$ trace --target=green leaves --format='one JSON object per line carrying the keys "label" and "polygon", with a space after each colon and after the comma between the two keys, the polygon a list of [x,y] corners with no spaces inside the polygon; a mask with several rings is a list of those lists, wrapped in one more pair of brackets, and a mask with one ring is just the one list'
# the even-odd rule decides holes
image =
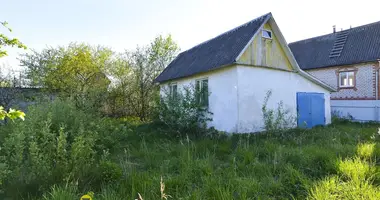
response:
{"label": "green leaves", "polygon": [[0,120],[4,120],[6,117],[12,120],[14,120],[18,118],[23,119],[21,120],[25,120],[25,113],[19,110],[16,110],[11,108],[9,111],[10,112],[5,111],[3,107],[1,105],[0,108]]}
{"label": "green leaves", "polygon": [[[24,44],[17,39],[15,38],[10,38],[4,34],[0,33],[0,58],[7,55],[7,53],[4,49],[3,51],[2,48],[7,46],[20,48],[25,49],[27,48]],[[0,22],[0,24],[4,27],[10,32],[12,32],[12,29],[8,27],[8,23],[4,21],[5,22]]]}

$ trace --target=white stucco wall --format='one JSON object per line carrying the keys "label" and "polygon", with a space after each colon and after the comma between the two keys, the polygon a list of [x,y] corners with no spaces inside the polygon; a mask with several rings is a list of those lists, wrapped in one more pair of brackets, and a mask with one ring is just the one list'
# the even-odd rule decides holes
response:
{"label": "white stucco wall", "polygon": [[184,87],[194,85],[196,80],[201,79],[208,78],[209,94],[210,92],[209,101],[209,109],[213,114],[213,120],[208,125],[216,128],[217,130],[229,132],[237,132],[237,92],[237,67],[233,66],[198,75],[190,77],[172,81],[161,85],[161,95],[169,83],[176,83],[179,90]]}
{"label": "white stucco wall", "polygon": [[325,94],[325,104],[326,124],[331,123],[330,100],[330,93],[325,89],[315,84],[296,73],[264,68],[241,66],[240,65],[194,76],[172,81],[161,85],[161,94],[170,83],[176,83],[179,90],[185,86],[194,85],[196,80],[206,78],[208,78],[209,90],[210,94],[209,99],[209,109],[213,114],[213,121],[209,123],[209,126],[214,126],[217,130],[229,132],[237,132],[241,133],[248,132],[254,132],[263,130],[262,104],[268,90],[272,90],[272,96],[268,103],[268,108],[275,108],[282,99],[285,108],[289,109],[294,117],[296,117],[296,92],[316,92]]}
{"label": "white stucco wall", "polygon": [[289,109],[295,118],[297,115],[297,109],[296,96],[297,92],[308,92],[325,93],[325,115],[327,124],[331,123],[330,100],[330,93],[325,89],[320,86],[315,84],[296,73],[277,70],[246,66],[238,66],[237,70],[238,80],[238,132],[254,132],[263,130],[264,122],[263,124],[262,107],[267,91],[272,90],[272,95],[268,102],[268,108],[272,108],[275,109],[280,101],[283,101],[284,108]]}
{"label": "white stucco wall", "polygon": [[324,82],[335,88],[339,87],[338,86],[338,78],[335,72],[339,69],[343,69],[347,68],[348,69],[357,68],[358,70],[356,76],[356,86],[357,90],[351,89],[353,88],[347,89],[342,89],[338,91],[331,94],[331,98],[336,99],[359,99],[357,98],[364,99],[368,99],[375,98],[375,91],[374,84],[375,80],[374,73],[374,63],[364,63],[362,64],[355,65],[344,67],[346,66],[333,67],[317,69],[307,70],[307,72]]}

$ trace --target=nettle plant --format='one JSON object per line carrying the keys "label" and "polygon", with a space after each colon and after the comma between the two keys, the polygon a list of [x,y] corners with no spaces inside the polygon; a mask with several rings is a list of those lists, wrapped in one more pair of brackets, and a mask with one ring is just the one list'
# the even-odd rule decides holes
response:
{"label": "nettle plant", "polygon": [[5,120],[5,118],[8,118],[12,120],[19,118],[23,120],[24,120],[25,114],[25,113],[19,110],[12,109],[11,107],[8,112],[3,108],[5,107],[0,106],[0,120]]}
{"label": "nettle plant", "polygon": [[175,132],[179,135],[188,135],[199,136],[206,133],[204,132],[207,128],[207,122],[212,121],[212,113],[209,111],[208,106],[204,101],[205,97],[205,95],[209,96],[209,93],[206,91],[202,91],[198,89],[192,85],[186,86],[180,89],[175,88],[175,90],[169,88],[165,88],[160,98],[160,102],[158,108],[158,117],[161,122],[168,126],[171,130]]}

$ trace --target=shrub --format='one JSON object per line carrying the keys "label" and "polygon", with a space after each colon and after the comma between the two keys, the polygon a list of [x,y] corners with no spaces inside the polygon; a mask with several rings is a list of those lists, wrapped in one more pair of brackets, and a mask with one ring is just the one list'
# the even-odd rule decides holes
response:
{"label": "shrub", "polygon": [[99,171],[98,173],[101,179],[101,182],[104,183],[118,182],[122,175],[122,170],[120,166],[110,161],[104,160],[106,161],[101,161],[99,165]]}
{"label": "shrub", "polygon": [[[107,120],[104,120],[95,115],[89,114],[75,108],[74,103],[57,100],[53,102],[34,106],[29,109],[28,118],[22,123],[17,122],[6,124],[7,127],[4,140],[1,145],[0,154],[0,167],[1,171],[0,176],[1,189],[9,196],[15,199],[19,196],[34,195],[40,195],[45,191],[49,189],[51,185],[60,185],[66,182],[73,183],[77,183],[79,189],[83,189],[87,187],[100,187],[100,183],[110,182],[121,177],[121,168],[109,160],[108,155],[103,152],[108,152],[107,146],[111,148],[119,138],[114,135],[117,131],[123,133],[123,129],[114,125]],[[112,136],[114,141],[108,140],[103,144],[103,140],[105,134]],[[57,188],[52,192],[60,192]]]}
{"label": "shrub", "polygon": [[165,124],[170,129],[179,135],[184,134],[192,135],[197,136],[204,134],[207,126],[207,122],[211,121],[212,113],[207,109],[209,108],[204,106],[198,101],[198,97],[201,95],[199,91],[196,90],[194,86],[183,87],[183,90],[179,90],[176,95],[172,95],[165,91],[161,98],[157,111],[157,116],[158,120]]}

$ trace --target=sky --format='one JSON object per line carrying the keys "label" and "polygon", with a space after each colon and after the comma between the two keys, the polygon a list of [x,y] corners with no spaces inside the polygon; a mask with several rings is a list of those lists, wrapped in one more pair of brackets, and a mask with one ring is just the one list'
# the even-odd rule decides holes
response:
{"label": "sky", "polygon": [[9,36],[18,38],[27,46],[29,50],[23,50],[12,48],[7,48],[9,56],[0,58],[0,66],[11,68],[15,70],[21,70],[17,58],[20,53],[26,53],[31,49],[40,50],[47,46],[67,45],[71,42],[83,42],[93,45],[101,45],[109,47],[116,51],[132,50],[138,45],[146,45],[157,36],[171,34],[173,38],[179,45],[182,51],[186,50],[200,43],[247,22],[266,13],[271,12],[287,42],[292,42],[333,32],[331,27],[336,24],[337,30],[346,29],[374,22],[380,21],[380,1],[374,0],[317,0],[311,1],[303,0],[170,0],[34,0],[0,0],[0,21],[7,21],[14,32],[10,33],[0,26],[0,33],[4,33]]}

